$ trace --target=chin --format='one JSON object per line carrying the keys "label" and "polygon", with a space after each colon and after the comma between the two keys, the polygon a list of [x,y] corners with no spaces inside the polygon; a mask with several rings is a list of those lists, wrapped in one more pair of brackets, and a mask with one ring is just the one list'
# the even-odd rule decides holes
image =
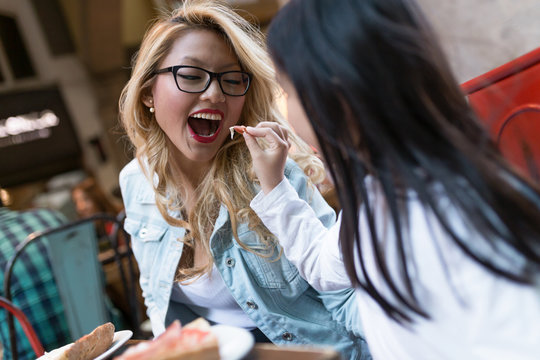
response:
{"label": "chin", "polygon": [[188,154],[184,154],[191,162],[202,163],[208,163],[213,162],[221,146],[218,146],[216,141],[215,147],[203,149],[192,149]]}

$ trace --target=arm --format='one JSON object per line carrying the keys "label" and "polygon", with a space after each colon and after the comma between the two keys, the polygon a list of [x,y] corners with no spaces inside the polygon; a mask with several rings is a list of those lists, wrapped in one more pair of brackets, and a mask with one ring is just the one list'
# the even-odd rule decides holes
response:
{"label": "arm", "polygon": [[[258,133],[266,138],[270,146],[263,151],[250,134],[256,133],[253,128],[248,128],[251,132],[244,136],[254,160],[254,168],[261,183],[262,191],[251,201],[251,206],[266,226],[279,240],[285,255],[290,262],[297,267],[300,275],[314,288],[320,291],[319,296],[324,305],[332,314],[334,320],[344,324],[347,329],[358,338],[358,347],[366,349],[356,295],[345,269],[339,247],[339,235],[340,221],[335,222],[335,214],[315,187],[311,185],[303,171],[292,161],[285,166],[289,147],[286,141],[286,130],[274,131],[265,130]],[[281,136],[281,141],[272,141]],[[273,123],[271,129],[277,126]],[[273,180],[278,182],[273,185]]]}
{"label": "arm", "polygon": [[[150,278],[150,274],[151,268],[149,260],[150,255],[144,241],[138,236],[141,229],[140,217],[135,214],[146,211],[141,208],[141,204],[137,204],[137,192],[144,184],[145,179],[140,170],[137,161],[133,160],[120,172],[119,181],[126,213],[126,218],[124,223],[124,227],[130,238],[131,247],[139,269],[139,283],[141,288],[147,315],[151,321],[153,333],[155,337],[165,330],[163,318],[160,314],[160,310],[156,305],[156,300],[153,293]],[[156,237],[163,236],[160,232]]]}
{"label": "arm", "polygon": [[[339,232],[339,221],[330,228],[330,223],[323,223],[319,214],[313,210],[319,208],[313,201],[324,201],[318,191],[313,191],[314,200],[305,194],[307,186],[305,176],[300,169],[292,170],[287,179],[283,176],[289,147],[286,130],[275,123],[261,123],[255,128],[249,126],[243,134],[253,159],[254,169],[260,181],[262,190],[252,201],[251,206],[261,219],[267,228],[278,238],[287,258],[298,268],[302,277],[315,288],[319,290],[333,290],[351,287],[349,279],[345,271],[338,244]],[[263,137],[269,145],[266,149],[261,149],[254,137]],[[311,201],[309,205],[305,200]]]}
{"label": "arm", "polygon": [[269,230],[278,238],[288,260],[298,268],[301,275],[311,286],[320,291],[337,290],[351,287],[351,283],[346,273],[338,244],[340,220],[327,229],[309,204],[301,198],[287,179],[285,179],[266,196],[261,192],[252,200],[251,206]]}

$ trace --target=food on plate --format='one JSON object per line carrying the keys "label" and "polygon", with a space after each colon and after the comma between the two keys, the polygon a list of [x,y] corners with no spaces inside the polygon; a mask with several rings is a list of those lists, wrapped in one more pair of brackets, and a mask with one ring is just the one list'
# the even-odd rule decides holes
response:
{"label": "food on plate", "polygon": [[54,350],[43,355],[37,360],[91,360],[105,352],[112,344],[115,330],[115,327],[111,322],[101,325],[96,328],[89,334],[83,336],[75,342]]}
{"label": "food on plate", "polygon": [[199,318],[183,327],[178,320],[174,321],[166,330],[166,331],[154,340],[142,342],[130,348],[113,360],[214,360],[219,359],[219,354],[218,341],[216,337],[210,330],[210,324],[202,318]]}
{"label": "food on plate", "polygon": [[245,132],[246,131],[246,127],[244,126],[233,126],[229,128],[230,133],[231,137],[232,140],[234,136],[234,131],[235,131],[241,134]]}

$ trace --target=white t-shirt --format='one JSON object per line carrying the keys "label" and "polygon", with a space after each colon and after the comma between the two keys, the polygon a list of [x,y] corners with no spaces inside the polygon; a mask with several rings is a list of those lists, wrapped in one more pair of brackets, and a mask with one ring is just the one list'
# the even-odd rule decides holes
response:
{"label": "white t-shirt", "polygon": [[218,324],[222,324],[244,328],[250,330],[254,329],[256,325],[244,312],[233,297],[221,277],[215,265],[214,264],[210,277],[206,274],[193,282],[185,285],[175,283],[171,296],[171,300],[186,305],[196,314]]}
{"label": "white t-shirt", "polygon": [[[504,359],[540,359],[540,291],[538,287],[523,286],[494,275],[465,255],[461,251],[420,204],[413,199],[409,205],[411,239],[407,256],[415,259],[414,263],[407,264],[417,294],[424,308],[433,317],[427,320],[416,315],[415,322],[405,327],[388,317],[378,305],[362,289],[356,290],[366,338],[374,359],[390,360],[473,359],[483,360]],[[337,290],[351,285],[345,270],[338,244],[340,220],[329,230],[322,226],[308,205],[296,195],[286,179],[266,196],[261,192],[253,199],[251,206],[271,232],[278,237],[288,259],[297,266],[302,276],[314,287],[320,290]],[[390,294],[370,253],[369,235],[365,215],[360,210],[359,225],[364,259],[368,273],[375,284],[386,295]],[[390,245],[395,239],[387,217],[381,216],[381,207],[375,206],[380,224],[376,224],[382,239]],[[392,253],[393,246],[388,246],[385,256],[389,258],[390,272],[395,279],[400,271],[392,260],[397,254]]]}

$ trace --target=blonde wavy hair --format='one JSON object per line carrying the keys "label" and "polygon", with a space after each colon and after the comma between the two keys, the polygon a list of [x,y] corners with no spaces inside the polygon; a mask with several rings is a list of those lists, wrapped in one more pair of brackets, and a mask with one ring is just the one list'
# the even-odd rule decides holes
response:
{"label": "blonde wavy hair", "polygon": [[[249,204],[255,193],[254,183],[258,183],[252,168],[251,157],[242,137],[237,137],[233,140],[226,140],[216,155],[211,168],[197,189],[199,196],[189,214],[185,214],[185,208],[181,196],[183,186],[173,174],[171,156],[164,133],[153,116],[143,102],[144,98],[149,95],[155,78],[154,73],[161,62],[168,54],[174,42],[188,29],[208,29],[216,32],[227,42],[236,55],[243,70],[252,74],[252,80],[239,121],[239,125],[254,126],[263,121],[273,121],[289,128],[280,112],[276,101],[280,93],[272,63],[267,53],[262,32],[223,3],[215,0],[187,0],[179,8],[159,17],[146,32],[139,51],[135,58],[131,77],[122,92],[119,103],[121,122],[135,149],[135,155],[154,189],[157,207],[169,225],[183,227],[187,230],[184,238],[179,240],[190,246],[202,246],[210,261],[206,266],[199,268],[178,269],[176,279],[180,281],[195,278],[211,271],[213,265],[209,241],[221,203],[228,209],[233,235],[240,247],[264,257],[271,257],[274,253],[276,243],[274,238],[251,209]],[[290,155],[304,171],[313,183],[318,184],[326,178],[323,165],[307,144],[290,131],[291,150]],[[238,222],[247,222],[251,230],[255,231],[264,245],[253,250],[240,241],[237,232]],[[174,217],[170,213],[183,213],[187,220]]]}

